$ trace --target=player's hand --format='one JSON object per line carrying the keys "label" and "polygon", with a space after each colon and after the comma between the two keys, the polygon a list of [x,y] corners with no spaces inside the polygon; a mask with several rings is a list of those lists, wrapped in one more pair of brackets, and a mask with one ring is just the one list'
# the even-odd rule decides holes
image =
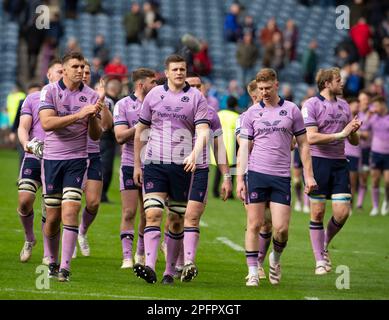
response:
{"label": "player's hand", "polygon": [[194,152],[191,152],[190,155],[183,160],[184,167],[184,171],[189,172],[194,172],[196,169],[196,161]]}
{"label": "player's hand", "polygon": [[225,201],[231,196],[232,192],[232,188],[233,188],[232,184],[232,180],[229,178],[225,178],[222,184],[221,189],[221,197],[223,201]]}
{"label": "player's hand", "polygon": [[97,109],[96,105],[86,105],[88,106],[84,106],[78,113],[80,119],[83,119],[97,113]]}
{"label": "player's hand", "polygon": [[139,187],[141,187],[143,183],[143,172],[141,168],[136,166],[135,165],[134,170],[133,179],[135,184]]}
{"label": "player's hand", "polygon": [[99,101],[103,103],[104,103],[105,98],[106,94],[105,87],[105,81],[102,77],[100,80],[98,89],[96,90],[99,96],[98,102]]}
{"label": "player's hand", "polygon": [[305,177],[305,182],[304,193],[308,195],[312,192],[318,188],[318,186],[313,176],[311,176],[306,178]]}
{"label": "player's hand", "polygon": [[30,147],[29,146],[29,142],[31,141],[26,141],[23,145],[23,150],[28,153],[31,153],[32,155],[32,151]]}
{"label": "player's hand", "polygon": [[352,133],[357,131],[360,127],[362,123],[358,118],[358,116],[355,116],[346,126],[343,130],[347,138],[351,133]]}
{"label": "player's hand", "polygon": [[246,199],[246,192],[247,194],[246,186],[243,180],[241,179],[239,182],[239,178],[237,182],[236,193],[238,198],[244,202]]}
{"label": "player's hand", "polygon": [[16,133],[12,132],[10,133],[9,134],[9,139],[11,143],[15,143],[16,141]]}

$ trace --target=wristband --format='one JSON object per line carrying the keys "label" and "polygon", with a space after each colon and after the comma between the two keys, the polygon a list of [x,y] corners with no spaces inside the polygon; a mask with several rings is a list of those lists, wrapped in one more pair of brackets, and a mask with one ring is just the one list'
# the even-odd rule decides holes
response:
{"label": "wristband", "polygon": [[230,173],[225,173],[224,176],[224,180],[231,180],[232,178]]}
{"label": "wristband", "polygon": [[346,136],[346,135],[344,131],[340,131],[342,132],[335,133],[335,139],[337,140],[341,140],[347,137]]}

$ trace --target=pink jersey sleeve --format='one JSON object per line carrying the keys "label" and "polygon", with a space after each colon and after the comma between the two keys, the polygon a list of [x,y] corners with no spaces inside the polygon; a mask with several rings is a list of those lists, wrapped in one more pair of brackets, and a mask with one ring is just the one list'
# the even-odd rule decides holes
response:
{"label": "pink jersey sleeve", "polygon": [[305,126],[305,127],[314,126],[318,126],[317,120],[316,117],[316,108],[313,99],[309,99],[303,104],[301,112]]}
{"label": "pink jersey sleeve", "polygon": [[305,125],[304,124],[304,120],[301,112],[297,106],[294,106],[292,110],[293,122],[293,128],[292,126],[293,134],[296,136],[298,136],[306,133]]}
{"label": "pink jersey sleeve", "polygon": [[32,116],[33,114],[30,98],[29,94],[24,101],[21,108],[21,116],[23,115],[27,115]]}
{"label": "pink jersey sleeve", "polygon": [[50,85],[46,85],[41,91],[40,98],[40,102],[39,111],[46,109],[49,109],[56,110],[53,94],[53,92],[55,88],[54,86],[49,84]]}
{"label": "pink jersey sleeve", "polygon": [[210,124],[210,121],[208,117],[208,106],[206,100],[203,96],[201,96],[198,103],[194,119],[194,122],[195,126],[199,124],[204,123]]}
{"label": "pink jersey sleeve", "polygon": [[252,122],[250,118],[249,111],[250,111],[249,109],[241,121],[240,138],[251,140],[255,139],[254,138],[254,130]]}
{"label": "pink jersey sleeve", "polygon": [[119,102],[115,104],[114,111],[114,126],[121,125],[125,125],[129,126],[128,120],[127,120],[124,106],[126,105],[122,104],[119,100]]}

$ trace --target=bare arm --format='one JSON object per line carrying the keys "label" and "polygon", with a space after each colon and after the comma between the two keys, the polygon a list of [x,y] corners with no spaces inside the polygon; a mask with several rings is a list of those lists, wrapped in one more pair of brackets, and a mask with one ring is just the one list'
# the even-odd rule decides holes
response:
{"label": "bare arm", "polygon": [[90,117],[88,121],[88,134],[91,139],[95,141],[99,140],[101,136],[102,133],[101,120],[95,116],[94,117]]}
{"label": "bare arm", "polygon": [[316,182],[314,178],[312,164],[312,160],[310,152],[310,147],[307,138],[307,134],[303,134],[296,137],[296,138],[298,145],[299,152],[303,166],[303,170],[305,185],[305,193],[308,194],[314,190],[317,186]]}
{"label": "bare arm", "polygon": [[206,147],[208,143],[209,139],[209,125],[205,123],[201,123],[196,126],[196,139],[194,148],[190,155],[184,159],[183,164],[184,162],[184,170],[187,171],[195,171],[196,167],[196,161],[198,156],[203,154],[204,147]]}
{"label": "bare arm", "polygon": [[106,105],[105,104],[100,113],[101,117],[101,126],[103,131],[107,131],[111,129],[113,125],[113,118],[111,113]]}
{"label": "bare arm", "polygon": [[26,146],[29,141],[29,133],[31,129],[32,121],[32,117],[29,115],[23,115],[20,117],[20,121],[18,129],[18,136],[20,143],[23,147],[24,150],[28,152]]}
{"label": "bare arm", "polygon": [[126,125],[118,125],[114,127],[115,138],[119,144],[123,144],[127,142],[132,139],[134,139],[135,135],[136,127],[128,128],[128,126]]}
{"label": "bare arm", "polygon": [[222,135],[214,138],[214,142],[213,149],[215,157],[216,162],[218,166],[219,171],[223,174],[223,182],[221,188],[221,192],[222,198],[225,202],[229,198],[232,192],[232,180],[228,163],[227,155]]}
{"label": "bare arm", "polygon": [[348,123],[344,129],[340,132],[328,134],[320,133],[318,131],[318,126],[311,126],[307,127],[307,133],[308,143],[311,145],[318,145],[331,143],[331,142],[344,139],[354,132],[358,130],[361,125],[361,120],[360,122],[356,116],[355,118]]}
{"label": "bare arm", "polygon": [[133,176],[135,183],[139,186],[141,186],[143,182],[143,176],[141,166],[141,153],[143,146],[148,142],[141,138],[144,136],[144,131],[150,127],[140,122],[136,125],[136,127],[134,141],[134,178]]}

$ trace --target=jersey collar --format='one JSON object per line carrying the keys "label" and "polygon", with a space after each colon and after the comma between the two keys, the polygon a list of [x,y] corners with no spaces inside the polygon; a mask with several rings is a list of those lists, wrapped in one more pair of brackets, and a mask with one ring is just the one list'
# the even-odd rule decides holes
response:
{"label": "jersey collar", "polygon": [[[58,83],[59,83],[59,85],[62,90],[66,90],[67,88],[63,81],[63,78],[61,78]],[[82,91],[84,87],[84,85],[82,81],[79,86],[79,91]]]}
{"label": "jersey collar", "polygon": [[[285,100],[281,97],[279,97],[280,99],[278,103],[278,107],[279,105],[280,107],[284,104]],[[265,106],[265,104],[262,99],[259,103],[262,108],[266,107]]]}
{"label": "jersey collar", "polygon": [[[184,93],[188,92],[191,87],[190,87],[189,83],[185,81],[185,85],[182,90],[184,91]],[[167,93],[168,89],[169,91],[168,82],[166,81],[163,86],[164,86],[164,89]]]}

